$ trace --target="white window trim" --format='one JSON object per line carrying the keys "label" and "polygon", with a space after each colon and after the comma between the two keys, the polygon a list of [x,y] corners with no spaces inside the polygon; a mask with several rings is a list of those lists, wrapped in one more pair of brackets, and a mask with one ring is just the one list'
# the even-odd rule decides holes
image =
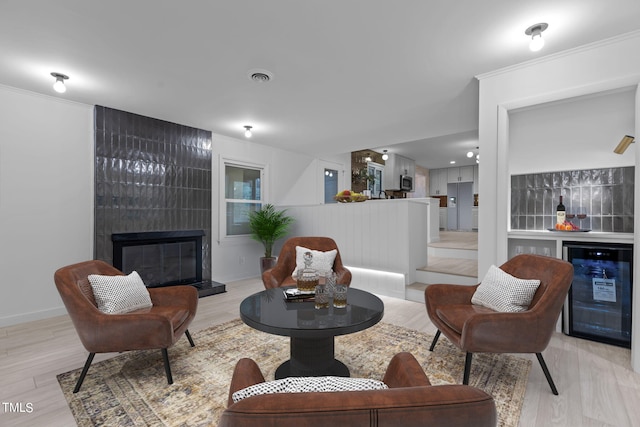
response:
{"label": "white window trim", "polygon": [[227,243],[239,243],[251,240],[251,236],[247,234],[241,235],[227,235],[226,226],[226,204],[227,200],[225,196],[226,176],[226,166],[234,166],[244,168],[257,169],[261,171],[261,204],[269,203],[268,191],[268,187],[267,183],[269,178],[268,165],[231,158],[227,158],[219,157],[219,203],[218,224],[220,240],[218,241],[222,244]]}

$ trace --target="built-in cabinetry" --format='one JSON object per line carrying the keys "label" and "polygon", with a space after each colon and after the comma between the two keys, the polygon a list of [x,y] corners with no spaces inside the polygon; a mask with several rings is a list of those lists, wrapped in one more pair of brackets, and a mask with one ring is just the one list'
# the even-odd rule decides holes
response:
{"label": "built-in cabinetry", "polygon": [[430,179],[429,183],[430,189],[430,195],[434,196],[447,195],[447,188],[448,176],[447,169],[432,169],[430,172]]}
{"label": "built-in cabinetry", "polygon": [[475,194],[479,194],[479,170],[478,166],[474,166],[476,167],[473,167],[473,193]]}
{"label": "built-in cabinetry", "polygon": [[455,167],[447,168],[447,175],[448,179],[447,182],[450,183],[469,182],[473,182],[474,178],[474,170],[475,166],[465,166],[461,167]]}
{"label": "built-in cabinetry", "polygon": [[472,228],[473,230],[477,230],[479,221],[478,220],[478,207],[473,207],[472,210]]}
{"label": "built-in cabinetry", "polygon": [[389,158],[385,162],[383,184],[383,188],[386,190],[400,190],[400,175],[407,175],[411,177],[415,183],[415,161],[397,154],[389,154]]}
{"label": "built-in cabinetry", "polygon": [[447,214],[447,208],[445,207],[440,207],[439,210],[439,223],[440,229],[447,230],[448,221]]}
{"label": "built-in cabinetry", "polygon": [[568,232],[536,231],[520,231],[517,230],[508,232],[508,257],[509,259],[516,255],[524,253],[543,255],[558,258],[562,258],[562,246],[564,241],[592,242],[597,243],[633,243],[633,233],[590,232]]}
{"label": "built-in cabinetry", "polygon": [[473,190],[474,194],[478,194],[478,166],[467,166],[438,169],[434,169],[430,170],[430,196],[439,196],[447,194],[447,184],[450,183],[473,182]]}

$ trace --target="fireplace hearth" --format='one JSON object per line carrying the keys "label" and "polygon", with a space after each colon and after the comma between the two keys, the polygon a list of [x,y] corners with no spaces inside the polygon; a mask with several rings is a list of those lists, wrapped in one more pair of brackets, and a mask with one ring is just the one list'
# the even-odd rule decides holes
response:
{"label": "fireplace hearth", "polygon": [[205,234],[203,230],[176,230],[170,231],[119,233],[112,233],[113,251],[113,265],[127,275],[134,270],[139,273],[147,287],[155,287],[179,285],[189,285],[197,287],[200,297],[226,292],[225,285],[211,280],[203,280],[202,271],[202,239]]}

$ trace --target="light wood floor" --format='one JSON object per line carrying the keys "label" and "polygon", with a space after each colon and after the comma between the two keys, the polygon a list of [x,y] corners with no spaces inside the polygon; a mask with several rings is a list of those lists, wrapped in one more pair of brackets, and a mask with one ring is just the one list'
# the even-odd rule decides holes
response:
{"label": "light wood floor", "polygon": [[[420,268],[420,270],[448,274],[453,274],[477,278],[478,274],[477,256],[473,259],[468,259],[456,257],[443,257],[430,255],[426,266]],[[464,251],[472,251],[477,252],[478,246],[478,232],[450,231],[440,231],[440,238],[438,242],[429,243],[429,247],[445,249],[452,249]]]}
{"label": "light wood floor", "polygon": [[[559,396],[552,395],[535,358],[530,357],[534,362],[527,387],[524,407],[521,416],[520,426],[640,426],[640,374],[630,371],[630,350],[577,339],[557,333],[543,354],[560,392]],[[57,374],[81,367],[87,356],[67,315],[0,329],[0,401],[4,403],[0,409],[0,426],[28,426],[67,427],[75,424],[56,379]],[[227,293],[201,299],[198,313],[190,329],[195,331],[239,317],[238,306],[244,297],[262,289],[262,283],[255,279],[227,284]],[[428,320],[423,304],[382,296],[385,306],[384,321],[433,334],[435,330]],[[32,413],[13,413],[6,409],[8,403],[32,404]],[[96,361],[115,356],[109,354],[96,356]]]}
{"label": "light wood floor", "polygon": [[478,232],[450,231],[443,231],[439,231],[440,241],[429,243],[429,246],[443,248],[449,248],[473,250],[478,250]]}

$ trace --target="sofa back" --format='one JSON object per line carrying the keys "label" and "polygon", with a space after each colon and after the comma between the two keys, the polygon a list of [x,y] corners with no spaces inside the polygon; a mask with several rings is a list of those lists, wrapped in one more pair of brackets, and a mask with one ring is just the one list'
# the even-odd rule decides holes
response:
{"label": "sofa back", "polygon": [[268,394],[249,397],[229,406],[221,416],[219,427],[265,427],[269,426],[292,427],[360,426],[393,427],[400,425],[404,427],[445,425],[454,426],[494,427],[497,422],[496,408],[492,397],[483,391],[474,387],[462,385],[442,385],[434,386],[407,387],[378,390],[340,392],[294,393]]}

